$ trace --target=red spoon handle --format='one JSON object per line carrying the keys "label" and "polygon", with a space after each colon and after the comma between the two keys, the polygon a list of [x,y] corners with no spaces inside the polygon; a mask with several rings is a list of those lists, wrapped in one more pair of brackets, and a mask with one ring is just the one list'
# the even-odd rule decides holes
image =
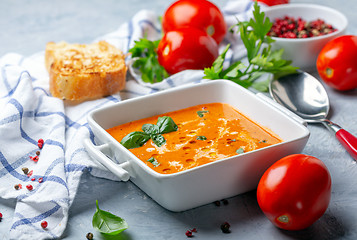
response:
{"label": "red spoon handle", "polygon": [[343,129],[341,129],[336,132],[336,137],[340,142],[353,158],[357,161],[357,138],[350,133]]}

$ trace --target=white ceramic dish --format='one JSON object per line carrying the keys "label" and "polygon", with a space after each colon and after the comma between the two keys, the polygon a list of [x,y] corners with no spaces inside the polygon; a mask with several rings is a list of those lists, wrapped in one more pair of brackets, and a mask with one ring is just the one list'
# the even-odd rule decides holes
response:
{"label": "white ceramic dish", "polygon": [[[277,160],[287,155],[301,152],[309,138],[309,132],[301,119],[292,114],[293,118],[289,117],[290,111],[285,114],[283,108],[269,99],[265,100],[265,95],[257,95],[232,82],[224,80],[217,80],[204,83],[187,85],[149,95],[128,100],[91,112],[88,117],[88,122],[98,140],[97,147],[88,139],[85,140],[86,149],[92,157],[102,164],[124,181],[130,180],[162,206],[172,211],[183,211],[252,190],[256,187],[264,171]],[[106,129],[128,122],[167,112],[182,109],[187,107],[212,102],[222,102],[230,104],[238,109],[247,116],[265,127],[269,128],[282,138],[284,142],[266,148],[242,154],[181,172],[172,174],[160,174],[149,168],[140,160],[105,131]]]}
{"label": "white ceramic dish", "polygon": [[277,18],[281,18],[285,16],[295,17],[296,19],[300,17],[305,20],[308,21],[316,20],[320,18],[337,29],[337,31],[326,35],[301,39],[292,39],[273,37],[276,42],[272,44],[275,49],[284,48],[283,58],[289,60],[293,60],[293,65],[299,67],[304,70],[309,70],[315,68],[317,57],[324,46],[331,40],[345,33],[348,24],[348,20],[343,14],[334,9],[325,6],[312,4],[301,4],[298,3],[294,4],[285,4],[268,7],[265,11],[266,15],[272,22]]}

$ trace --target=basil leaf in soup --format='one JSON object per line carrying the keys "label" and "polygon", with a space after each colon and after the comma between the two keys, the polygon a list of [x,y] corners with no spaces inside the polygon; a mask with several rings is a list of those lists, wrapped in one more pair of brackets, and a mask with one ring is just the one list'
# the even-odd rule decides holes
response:
{"label": "basil leaf in soup", "polygon": [[164,117],[159,117],[156,125],[159,127],[159,133],[162,134],[171,132],[176,131],[177,131],[178,127],[175,123],[172,118],[167,116],[162,116]]}
{"label": "basil leaf in soup", "polygon": [[147,161],[153,164],[155,168],[156,167],[157,167],[161,164],[153,157],[152,157],[147,160]]}
{"label": "basil leaf in soup", "polygon": [[201,110],[203,111],[198,111],[196,112],[198,116],[202,118],[203,116],[204,118],[204,113],[208,113],[210,111],[206,110]]}
{"label": "basil leaf in soup", "polygon": [[196,139],[198,140],[200,140],[203,141],[208,139],[204,136],[197,136]]}
{"label": "basil leaf in soup", "polygon": [[151,124],[145,124],[142,126],[142,130],[146,133],[150,135],[155,134],[159,134],[159,127],[157,125]]}
{"label": "basil leaf in soup", "polygon": [[156,135],[151,135],[151,138],[154,143],[155,144],[159,147],[166,143],[166,141],[164,137],[160,134],[154,134]]}
{"label": "basil leaf in soup", "polygon": [[150,138],[150,135],[144,132],[136,131],[130,133],[123,138],[120,143],[125,147],[128,149],[130,149],[140,147],[144,145]]}

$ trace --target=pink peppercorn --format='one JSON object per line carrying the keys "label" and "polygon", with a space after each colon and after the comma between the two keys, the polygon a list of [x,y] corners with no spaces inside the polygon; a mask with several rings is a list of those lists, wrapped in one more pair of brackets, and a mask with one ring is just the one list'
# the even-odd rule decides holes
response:
{"label": "pink peppercorn", "polygon": [[30,184],[29,184],[25,187],[30,191],[34,190],[33,189],[33,186]]}
{"label": "pink peppercorn", "polygon": [[38,142],[38,146],[41,150],[42,149],[44,144],[44,140],[43,139],[39,139]]}
{"label": "pink peppercorn", "polygon": [[47,221],[43,221],[41,222],[41,226],[43,229],[47,228],[48,225]]}
{"label": "pink peppercorn", "polygon": [[275,19],[270,31],[268,32],[268,36],[284,38],[304,38],[325,35],[337,31],[331,24],[326,24],[323,20],[319,19],[313,21],[307,22],[300,18],[296,19],[292,17],[287,16]]}
{"label": "pink peppercorn", "polygon": [[32,176],[33,172],[33,170],[31,170],[27,175],[28,177]]}
{"label": "pink peppercorn", "polygon": [[186,234],[187,237],[192,237],[193,236],[192,231],[188,230],[187,230],[185,234]]}
{"label": "pink peppercorn", "polygon": [[42,183],[43,182],[43,178],[41,176],[38,180],[39,183]]}
{"label": "pink peppercorn", "polygon": [[38,162],[39,158],[39,156],[36,156],[31,159],[35,162]]}
{"label": "pink peppercorn", "polygon": [[197,233],[195,232],[197,232],[196,228],[191,229],[193,230],[187,230],[185,234],[186,234],[187,237],[193,237],[193,232]]}

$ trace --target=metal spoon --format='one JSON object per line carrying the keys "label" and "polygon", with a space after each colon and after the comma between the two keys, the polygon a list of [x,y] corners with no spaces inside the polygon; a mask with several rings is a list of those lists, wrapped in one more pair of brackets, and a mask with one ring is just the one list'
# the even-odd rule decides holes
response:
{"label": "metal spoon", "polygon": [[309,123],[322,123],[330,130],[334,133],[336,137],[355,160],[357,161],[357,138],[336,124],[326,118],[328,114],[330,107],[328,96],[322,84],[317,79],[305,72],[300,72],[272,80],[270,84],[270,93],[274,100],[299,116]]}

